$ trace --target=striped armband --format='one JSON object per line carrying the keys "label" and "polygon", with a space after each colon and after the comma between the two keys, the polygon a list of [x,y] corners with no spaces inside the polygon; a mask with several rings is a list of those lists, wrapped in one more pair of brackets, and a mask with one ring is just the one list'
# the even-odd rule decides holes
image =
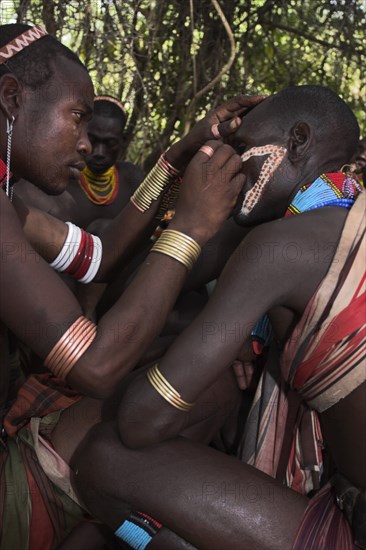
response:
{"label": "striped armband", "polygon": [[92,282],[96,275],[99,269],[102,257],[102,244],[100,238],[85,231],[81,228],[69,222],[65,222],[68,227],[67,236],[62,248],[58,255],[50,264],[57,271],[70,274],[70,276],[82,283],[86,284]]}

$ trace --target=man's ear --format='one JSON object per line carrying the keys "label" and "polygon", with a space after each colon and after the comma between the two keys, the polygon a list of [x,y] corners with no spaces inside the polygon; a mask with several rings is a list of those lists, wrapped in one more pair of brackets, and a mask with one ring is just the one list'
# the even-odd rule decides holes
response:
{"label": "man's ear", "polygon": [[288,157],[291,161],[295,162],[300,159],[307,155],[312,142],[314,136],[314,132],[312,127],[308,123],[303,121],[299,121],[292,127],[289,133],[287,149],[288,153]]}
{"label": "man's ear", "polygon": [[16,118],[21,104],[22,98],[22,94],[24,89],[22,85],[14,74],[11,73],[3,75],[0,79],[0,108],[6,117],[6,118],[10,119],[14,116]]}

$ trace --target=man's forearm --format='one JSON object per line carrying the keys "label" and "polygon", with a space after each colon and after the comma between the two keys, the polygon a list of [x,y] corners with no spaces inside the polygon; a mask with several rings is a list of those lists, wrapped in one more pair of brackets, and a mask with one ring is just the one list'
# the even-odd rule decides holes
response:
{"label": "man's forearm", "polygon": [[[99,237],[102,242],[102,255],[101,264],[93,282],[101,282],[108,281],[113,270],[119,267],[123,261],[127,261],[136,250],[136,246],[150,236],[158,222],[155,218],[158,204],[154,205],[144,213],[140,212],[130,202],[100,233]],[[68,226],[62,221],[38,209],[26,205],[18,198],[14,204],[23,227],[24,232],[29,242],[49,264],[55,259],[62,249],[68,234]]]}

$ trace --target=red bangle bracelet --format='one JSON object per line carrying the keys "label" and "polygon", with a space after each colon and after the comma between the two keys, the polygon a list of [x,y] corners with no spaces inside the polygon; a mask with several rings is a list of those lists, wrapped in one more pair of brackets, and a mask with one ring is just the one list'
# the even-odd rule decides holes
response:
{"label": "red bangle bracelet", "polygon": [[85,232],[86,240],[84,250],[84,254],[81,262],[74,274],[73,273],[72,277],[78,280],[84,277],[90,266],[92,261],[94,249],[94,242],[92,237],[90,233]]}
{"label": "red bangle bracelet", "polygon": [[81,236],[79,246],[76,254],[73,260],[69,266],[65,271],[65,273],[68,273],[72,275],[73,270],[74,270],[79,263],[82,254],[84,249],[86,237],[85,236],[85,232],[81,227]]}

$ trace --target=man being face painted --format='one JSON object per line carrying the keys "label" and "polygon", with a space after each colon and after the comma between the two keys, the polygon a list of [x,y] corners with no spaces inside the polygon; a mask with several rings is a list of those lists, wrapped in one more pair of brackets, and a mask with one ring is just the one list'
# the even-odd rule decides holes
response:
{"label": "man being face painted", "polygon": [[[313,183],[312,174],[320,168],[314,165],[314,156],[310,147],[315,146],[323,158],[328,159],[327,172],[333,172],[335,164],[338,170],[342,167],[335,163],[335,145],[325,130],[329,121],[325,116],[323,121],[316,110],[316,102],[311,93],[295,94],[290,88],[270,97],[254,108],[245,116],[231,143],[242,157],[243,171],[247,177],[240,203],[236,211],[235,219],[238,224],[249,226],[256,225],[312,208],[312,192],[301,195],[305,189]],[[330,183],[319,182],[314,188],[320,185],[323,189],[323,202],[334,205],[337,200],[351,200],[358,185],[357,180],[350,180],[351,192],[347,187],[338,189]],[[332,134],[340,135],[346,131],[333,122]]]}
{"label": "man being face painted", "polygon": [[244,117],[240,126],[233,139],[232,144],[241,156],[243,163],[243,171],[247,178],[236,212],[235,219],[239,225],[255,225],[283,216],[283,198],[287,194],[289,200],[294,188],[289,188],[281,183],[288,174],[288,165],[286,135],[285,126],[274,123],[273,110],[274,96],[264,101],[261,106],[255,108]]}

